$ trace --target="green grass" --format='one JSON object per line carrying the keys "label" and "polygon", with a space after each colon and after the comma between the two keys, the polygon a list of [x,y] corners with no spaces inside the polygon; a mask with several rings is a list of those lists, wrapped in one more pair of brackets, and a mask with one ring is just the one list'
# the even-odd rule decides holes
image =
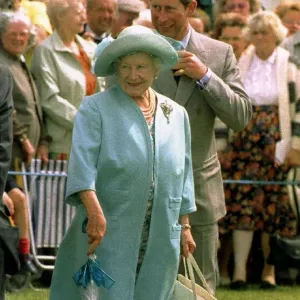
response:
{"label": "green grass", "polygon": [[48,289],[44,289],[39,291],[34,291],[30,289],[27,289],[27,290],[17,293],[10,293],[6,294],[6,300],[48,300],[49,295],[49,291]]}
{"label": "green grass", "polygon": [[256,286],[251,286],[245,291],[233,291],[229,289],[222,288],[217,290],[217,296],[216,294],[218,300],[300,300],[300,287],[279,287],[275,290],[271,291],[263,291]]}
{"label": "green grass", "polygon": [[[216,294],[218,300],[300,300],[300,287],[279,287],[274,291],[263,291],[254,286],[253,286],[246,291],[233,291],[229,289],[222,288],[217,290],[217,296]],[[11,294],[7,294],[6,300],[47,300],[49,295],[49,290],[35,291],[29,289],[19,293]],[[126,300],[125,298],[121,300]]]}

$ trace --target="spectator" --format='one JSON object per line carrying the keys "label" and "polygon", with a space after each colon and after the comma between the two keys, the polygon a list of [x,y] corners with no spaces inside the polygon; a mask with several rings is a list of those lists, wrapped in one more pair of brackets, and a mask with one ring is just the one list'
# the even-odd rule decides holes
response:
{"label": "spectator", "polygon": [[278,15],[281,20],[283,24],[287,29],[288,31],[286,36],[290,36],[294,34],[299,31],[300,27],[300,3],[297,1],[287,1],[289,2],[284,2],[280,4],[280,5],[276,7],[275,12]]}
{"label": "spectator", "polygon": [[7,12],[0,15],[0,31],[1,37],[0,58],[0,62],[7,65],[11,70],[13,77],[13,83],[14,118],[14,134],[13,155],[13,166],[16,166],[16,160],[19,168],[20,161],[26,161],[27,164],[30,164],[31,160],[36,154],[46,162],[48,159],[48,144],[51,139],[46,133],[44,125],[42,112],[39,101],[39,96],[33,79],[27,67],[23,56],[22,55],[28,45],[32,25],[28,17],[20,13]]}
{"label": "spectator", "polygon": [[215,8],[216,8],[216,16],[217,16],[221,13],[235,12],[240,14],[247,18],[251,15],[259,11],[260,9],[260,1],[258,0],[217,0]]}
{"label": "spectator", "polygon": [[25,59],[28,66],[31,67],[31,62],[35,47],[38,45],[52,33],[52,28],[48,16],[46,12],[46,5],[38,1],[22,1],[21,6],[26,14],[31,20],[34,26],[35,37],[31,44],[27,48],[24,54]]}
{"label": "spectator", "polygon": [[[278,17],[273,12],[261,12],[254,15],[250,20],[248,33],[249,41],[252,45],[239,60],[239,65],[243,81],[252,103],[254,112],[252,121],[242,133],[234,133],[228,152],[222,156],[222,168],[227,178],[241,180],[266,180],[285,181],[290,167],[300,165],[299,96],[299,83],[296,66],[289,62],[289,53],[279,46],[285,35],[285,29]],[[225,228],[233,231],[234,268],[232,289],[245,289],[247,277],[246,270],[246,264],[252,242],[254,231],[262,231],[262,248],[265,262],[269,254],[269,240],[270,234],[278,233],[283,236],[290,237],[296,235],[296,220],[293,212],[289,205],[287,187],[283,185],[245,185],[231,184],[226,186],[225,194],[226,198],[227,214],[223,222]],[[261,289],[274,289],[276,285],[274,267],[265,263],[261,276]],[[291,149],[283,164],[277,163],[276,150],[279,141],[288,141],[291,139]]]}
{"label": "spectator", "polygon": [[117,0],[87,0],[87,23],[84,29],[83,37],[87,39],[91,38],[97,44],[101,42],[104,38],[108,36],[111,31],[111,26],[116,13],[117,7]]}
{"label": "spectator", "polygon": [[[220,167],[216,151],[214,128],[215,118],[219,117],[227,126],[236,130],[241,130],[247,125],[251,118],[251,105],[240,80],[239,71],[236,67],[236,60],[230,46],[197,33],[190,27],[188,19],[194,12],[197,5],[196,0],[151,0],[152,22],[158,32],[163,35],[180,41],[186,50],[179,51],[180,60],[173,71],[162,72],[154,83],[154,88],[159,92],[175,100],[186,108],[191,121],[193,166],[194,170],[196,201],[198,210],[190,215],[193,236],[197,245],[195,252],[195,257],[212,291],[215,291],[216,282],[217,262],[218,228],[217,221],[225,215],[225,206]],[[174,8],[169,11],[170,4]]]}
{"label": "spectator", "polygon": [[[11,75],[9,70],[5,65],[0,65],[0,133],[0,201],[0,231],[4,231],[9,224],[9,222],[4,212],[4,208],[2,200],[2,197],[10,164],[12,144],[13,142],[12,119],[13,106],[12,95],[12,87],[13,83]],[[4,299],[5,295],[5,290],[4,247],[4,242],[0,237],[0,300]]]}
{"label": "spectator", "polygon": [[19,230],[19,246],[18,248],[21,265],[21,270],[33,274],[37,274],[37,269],[30,254],[30,242],[29,227],[28,206],[27,199],[25,194],[22,190],[16,183],[13,176],[9,175],[6,182],[5,191],[5,197],[3,198],[4,204],[9,208],[10,214],[13,218],[15,223]]}
{"label": "spectator", "polygon": [[41,43],[35,50],[32,61],[32,72],[36,79],[38,89],[40,93],[42,101],[42,106],[44,111],[47,128],[53,139],[50,146],[50,159],[67,159],[70,150],[74,118],[83,96],[92,94],[98,90],[98,83],[96,77],[90,72],[91,62],[95,48],[94,43],[88,42],[76,34],[82,32],[85,20],[85,7],[81,1],[73,0],[51,0],[48,4],[47,11],[55,29],[54,33]]}
{"label": "spectator", "polygon": [[247,47],[249,43],[245,38],[245,34],[247,27],[247,19],[241,15],[236,13],[226,13],[219,15],[216,21],[212,37],[218,40],[222,41],[231,45],[234,53],[238,61],[244,51]]}
{"label": "spectator", "polygon": [[112,37],[116,38],[121,31],[127,27],[133,25],[134,20],[136,20],[139,16],[140,11],[144,9],[145,5],[144,4],[141,0],[130,0],[132,1],[124,0],[118,0],[117,13],[112,23],[111,32]]}
{"label": "spectator", "polygon": [[45,30],[46,33],[47,31],[47,34],[52,34],[52,28],[46,10],[46,6],[44,3],[37,1],[28,1],[25,0],[21,1],[20,6],[24,10],[25,14],[29,17],[33,24],[38,26]]}
{"label": "spectator", "polygon": [[209,15],[204,11],[200,9],[196,9],[194,13],[193,13],[191,17],[189,17],[189,22],[190,24],[196,32],[200,33],[209,34],[211,26],[211,21]]}
{"label": "spectator", "polygon": [[144,9],[140,11],[139,17],[135,21],[134,23],[136,24],[145,26],[149,28],[154,28],[152,22],[151,17],[150,4],[150,0],[141,0],[144,2],[145,6],[145,8]]}
{"label": "spectator", "polygon": [[300,3],[294,1],[292,2],[288,2],[278,6],[275,12],[278,14],[282,21],[289,31],[288,36],[284,40],[281,46],[287,50],[288,50],[294,63],[300,68],[300,10]]}
{"label": "spectator", "polygon": [[[48,160],[48,145],[51,139],[46,133],[44,124],[42,111],[39,100],[39,96],[33,79],[29,71],[22,55],[28,45],[32,25],[28,17],[21,13],[8,12],[0,14],[0,31],[1,37],[0,58],[0,62],[8,66],[13,76],[13,88],[12,93],[14,104],[13,130],[14,134],[12,169],[20,170],[22,160],[29,164],[36,155],[46,163]],[[29,256],[30,244],[28,228],[28,217],[26,208],[27,202],[26,198],[22,192],[15,193],[15,183],[9,184],[15,180],[11,179],[6,185],[6,191],[9,192],[16,204],[16,222],[20,229],[20,258],[22,265],[33,273],[37,272]]]}
{"label": "spectator", "polygon": [[[219,15],[216,21],[212,37],[229,44],[232,46],[234,53],[238,61],[248,44],[248,41],[246,40],[245,35],[247,28],[247,19],[241,15],[236,13],[225,13]],[[219,249],[219,259],[220,285],[228,285],[230,282],[230,278],[228,272],[228,265],[232,252],[232,243],[231,232],[222,232],[222,227],[219,228],[221,246]],[[226,148],[228,144],[229,136],[229,131],[226,125],[217,117],[215,124],[216,145],[219,157]]]}

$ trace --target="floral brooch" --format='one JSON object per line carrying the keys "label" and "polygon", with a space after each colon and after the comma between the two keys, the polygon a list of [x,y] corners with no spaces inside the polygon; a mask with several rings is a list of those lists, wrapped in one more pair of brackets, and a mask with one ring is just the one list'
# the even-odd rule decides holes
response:
{"label": "floral brooch", "polygon": [[173,109],[172,105],[167,102],[167,100],[165,100],[165,102],[160,104],[160,106],[167,120],[168,125],[170,121],[170,115],[173,110]]}

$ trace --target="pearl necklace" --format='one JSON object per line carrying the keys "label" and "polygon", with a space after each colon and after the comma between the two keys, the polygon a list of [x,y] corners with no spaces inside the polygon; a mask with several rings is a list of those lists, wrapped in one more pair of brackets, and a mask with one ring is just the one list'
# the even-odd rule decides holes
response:
{"label": "pearl necklace", "polygon": [[156,106],[155,104],[155,100],[153,98],[152,94],[148,89],[147,98],[148,100],[149,98],[149,106],[146,108],[145,109],[141,108],[141,110],[144,116],[147,121],[151,121],[152,118],[155,111]]}

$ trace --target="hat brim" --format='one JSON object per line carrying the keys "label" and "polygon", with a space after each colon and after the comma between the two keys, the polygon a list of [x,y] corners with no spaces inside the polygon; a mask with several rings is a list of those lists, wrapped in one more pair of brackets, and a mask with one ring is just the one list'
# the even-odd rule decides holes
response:
{"label": "hat brim", "polygon": [[178,57],[177,53],[173,47],[163,38],[159,36],[154,33],[142,33],[138,35],[128,35],[119,37],[108,45],[101,53],[98,57],[95,62],[94,69],[94,73],[98,76],[104,77],[112,75],[116,73],[114,62],[120,57],[126,55],[136,52],[145,52],[160,58],[161,62],[161,70],[166,70],[170,69],[177,63]]}

